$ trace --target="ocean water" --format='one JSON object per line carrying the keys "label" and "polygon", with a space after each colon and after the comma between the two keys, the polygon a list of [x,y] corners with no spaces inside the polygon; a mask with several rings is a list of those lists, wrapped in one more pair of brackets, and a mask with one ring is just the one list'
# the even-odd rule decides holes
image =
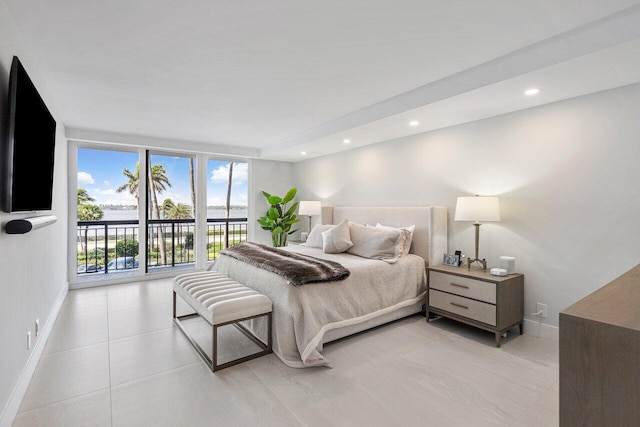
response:
{"label": "ocean water", "polygon": [[[106,221],[121,220],[133,220],[137,219],[137,210],[110,210],[106,209],[102,211],[105,213],[102,220]],[[220,209],[208,209],[207,214],[209,218],[224,218],[226,210]],[[239,210],[230,210],[230,218],[247,218],[247,210]]]}

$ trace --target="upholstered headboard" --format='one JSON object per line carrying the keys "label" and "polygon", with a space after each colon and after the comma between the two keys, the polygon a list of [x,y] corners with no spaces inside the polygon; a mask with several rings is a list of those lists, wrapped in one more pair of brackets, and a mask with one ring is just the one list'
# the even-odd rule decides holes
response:
{"label": "upholstered headboard", "polygon": [[375,226],[378,222],[384,225],[397,227],[408,226],[415,224],[415,229],[410,252],[424,258],[428,265],[438,265],[443,263],[443,256],[447,251],[447,207],[430,206],[432,207],[322,207],[322,224],[337,224],[346,219],[354,222],[369,224]]}

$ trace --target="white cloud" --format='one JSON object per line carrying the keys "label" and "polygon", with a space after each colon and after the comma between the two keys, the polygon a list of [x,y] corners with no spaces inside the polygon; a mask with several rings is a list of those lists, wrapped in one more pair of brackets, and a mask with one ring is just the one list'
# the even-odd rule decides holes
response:
{"label": "white cloud", "polygon": [[86,172],[78,172],[77,174],[77,178],[78,188],[85,188],[85,190],[88,185],[94,184],[94,182],[95,182],[93,177],[90,173]]}
{"label": "white cloud", "polygon": [[[235,163],[233,170],[233,184],[236,185],[248,181],[248,163]],[[211,176],[211,181],[215,183],[224,183],[228,182],[229,170],[229,166],[227,163],[212,171]]]}

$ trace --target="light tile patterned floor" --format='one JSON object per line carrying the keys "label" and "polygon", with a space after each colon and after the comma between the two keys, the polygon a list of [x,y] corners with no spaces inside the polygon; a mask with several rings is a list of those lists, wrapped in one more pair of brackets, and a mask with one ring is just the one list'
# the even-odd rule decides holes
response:
{"label": "light tile patterned floor", "polygon": [[[325,346],[324,354],[335,364],[334,368],[293,369],[286,367],[273,354],[212,374],[171,321],[171,279],[160,280],[71,291],[66,299],[13,426],[362,426],[422,425],[427,426],[558,426],[558,344],[527,335],[510,334],[500,349],[495,348],[493,335],[446,319],[426,323],[423,317],[416,315]],[[234,341],[237,334],[227,333],[226,338]],[[194,333],[198,336],[198,324],[194,322]]]}

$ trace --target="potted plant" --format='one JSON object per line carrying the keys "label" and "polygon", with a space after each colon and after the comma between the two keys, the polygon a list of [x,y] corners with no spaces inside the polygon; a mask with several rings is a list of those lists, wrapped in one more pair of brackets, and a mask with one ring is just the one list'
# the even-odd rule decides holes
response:
{"label": "potted plant", "polygon": [[274,196],[262,190],[262,193],[268,202],[270,206],[265,215],[261,217],[257,220],[262,229],[271,231],[272,239],[272,243],[274,247],[282,247],[287,245],[287,236],[297,231],[290,228],[299,220],[295,213],[299,202],[295,201],[288,209],[286,205],[293,200],[297,192],[297,188],[291,188],[284,197]]}

